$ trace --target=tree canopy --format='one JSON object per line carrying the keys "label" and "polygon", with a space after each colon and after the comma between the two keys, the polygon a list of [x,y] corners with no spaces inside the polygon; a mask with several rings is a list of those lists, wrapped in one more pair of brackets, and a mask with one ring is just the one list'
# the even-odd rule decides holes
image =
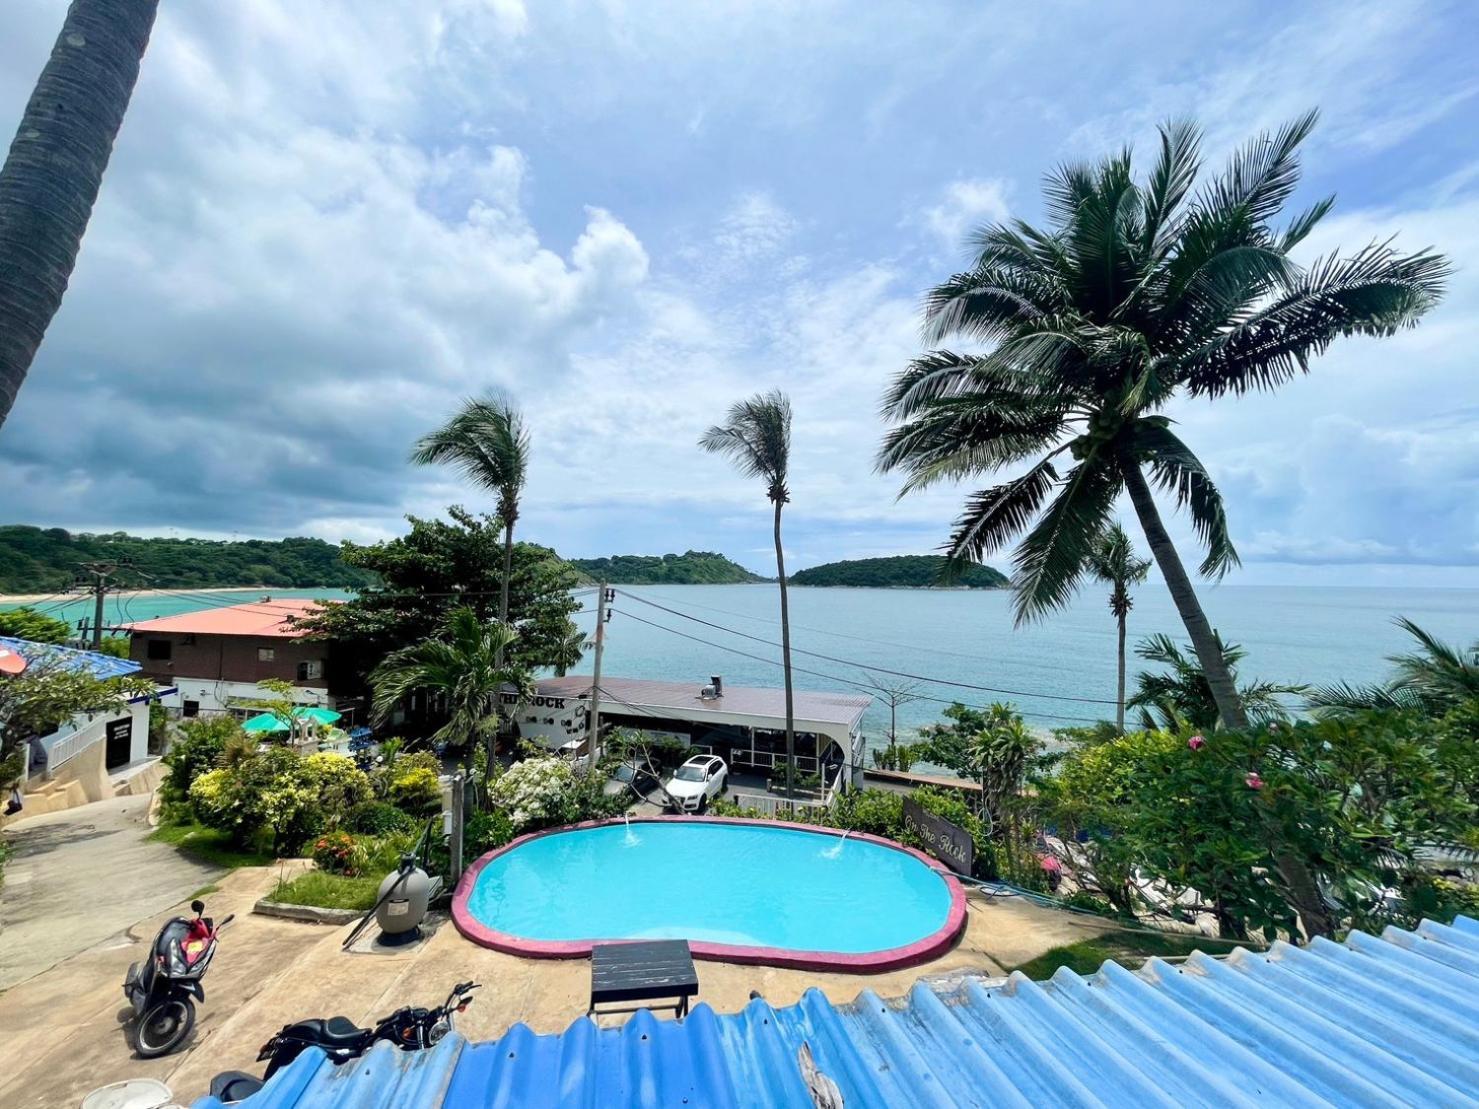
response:
{"label": "tree canopy", "polygon": [[601,581],[611,584],[720,584],[757,583],[767,580],[716,552],[690,550],[682,554],[648,555],[617,555],[592,559],[575,559],[569,561],[581,574],[593,581]]}
{"label": "tree canopy", "polygon": [[324,587],[351,588],[372,583],[373,574],[344,563],[339,548],[318,538],[294,537],[278,540],[223,541],[193,538],[139,537],[120,532],[102,534],[70,533],[63,529],[18,525],[0,526],[0,592],[40,592],[60,591],[73,584],[80,561],[114,560],[138,571],[132,583],[140,587],[189,588],[258,585],[299,588]]}
{"label": "tree canopy", "polygon": [[1002,573],[988,566],[971,565],[949,580],[945,581],[946,561],[941,555],[906,555],[830,562],[798,571],[789,577],[792,584],[806,586],[840,586],[894,588],[926,588],[946,585],[971,588],[1003,588],[1010,586],[1010,580]]}
{"label": "tree canopy", "polygon": [[[327,607],[303,623],[312,633],[336,641],[330,682],[339,688],[362,685],[371,669],[392,651],[439,635],[453,609],[465,606],[483,623],[497,616],[501,589],[503,542],[501,521],[496,516],[474,514],[454,505],[445,520],[407,517],[411,529],[405,536],[372,545],[343,544],[340,554],[346,565],[371,574],[378,581],[345,602]],[[521,541],[513,546],[509,621],[519,634],[510,648],[509,662],[531,669],[569,665],[569,642],[578,630],[570,618],[581,606],[569,593],[578,583],[576,573],[549,548]]]}

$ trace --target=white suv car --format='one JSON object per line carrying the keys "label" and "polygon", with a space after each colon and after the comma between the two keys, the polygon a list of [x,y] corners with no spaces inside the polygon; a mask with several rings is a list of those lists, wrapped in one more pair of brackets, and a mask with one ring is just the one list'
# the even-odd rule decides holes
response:
{"label": "white suv car", "polygon": [[720,794],[725,787],[727,776],[727,766],[721,758],[711,755],[702,755],[691,758],[676,770],[672,778],[666,783],[665,788],[673,807],[682,812],[699,812],[706,808],[708,801]]}

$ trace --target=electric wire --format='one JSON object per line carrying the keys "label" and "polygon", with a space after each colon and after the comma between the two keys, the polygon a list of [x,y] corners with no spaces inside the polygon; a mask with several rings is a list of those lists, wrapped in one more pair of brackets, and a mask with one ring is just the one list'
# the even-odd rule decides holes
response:
{"label": "electric wire", "polygon": [[[987,686],[905,672],[799,648],[792,646],[791,652],[857,668],[866,671],[954,687],[1013,696],[1038,698],[1088,704],[1118,705],[1115,700],[1100,698],[1091,698],[1060,694],[1042,693]],[[773,641],[722,626],[624,591],[623,595],[644,604],[719,631],[774,647],[782,646]]]}

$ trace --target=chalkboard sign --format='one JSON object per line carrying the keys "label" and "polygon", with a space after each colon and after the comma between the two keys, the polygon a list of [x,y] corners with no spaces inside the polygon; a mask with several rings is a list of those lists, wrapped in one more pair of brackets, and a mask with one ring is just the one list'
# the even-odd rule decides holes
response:
{"label": "chalkboard sign", "polygon": [[927,811],[910,798],[906,798],[903,807],[904,829],[924,843],[926,851],[958,873],[970,876],[973,870],[974,844],[971,835],[965,830],[941,817]]}
{"label": "chalkboard sign", "polygon": [[132,733],[132,716],[127,716],[108,722],[105,726],[105,768],[110,769],[127,764],[131,759]]}

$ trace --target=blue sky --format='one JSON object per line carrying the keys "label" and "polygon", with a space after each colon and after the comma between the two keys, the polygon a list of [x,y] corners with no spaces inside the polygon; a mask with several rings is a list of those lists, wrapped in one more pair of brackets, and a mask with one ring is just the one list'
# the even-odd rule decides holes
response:
{"label": "blue sky", "polygon": [[[488,503],[444,473],[408,467],[407,448],[465,395],[495,384],[513,390],[529,414],[536,448],[523,531],[571,556],[716,548],[760,570],[770,561],[764,493],[694,446],[735,398],[779,385],[797,408],[788,548],[793,565],[935,548],[968,489],[942,488],[895,504],[895,482],[871,474],[882,386],[918,349],[918,296],[963,261],[962,236],[983,219],[1039,216],[1038,181],[1045,168],[1133,143],[1145,151],[1157,120],[1192,113],[1204,124],[1208,159],[1314,105],[1325,117],[1308,150],[1304,201],[1335,191],[1340,201],[1309,252],[1395,235],[1404,247],[1438,246],[1459,266],[1448,300],[1419,330],[1385,342],[1343,342],[1280,394],[1172,410],[1225,491],[1247,582],[1479,585],[1479,277],[1479,80],[1471,66],[1479,9],[1463,3],[1084,3],[460,0],[258,1],[227,5],[165,3],[69,295],[0,440],[0,519],[84,529],[369,539],[396,534],[403,513]],[[11,131],[62,18],[63,0],[10,0],[0,41],[0,130]]]}

